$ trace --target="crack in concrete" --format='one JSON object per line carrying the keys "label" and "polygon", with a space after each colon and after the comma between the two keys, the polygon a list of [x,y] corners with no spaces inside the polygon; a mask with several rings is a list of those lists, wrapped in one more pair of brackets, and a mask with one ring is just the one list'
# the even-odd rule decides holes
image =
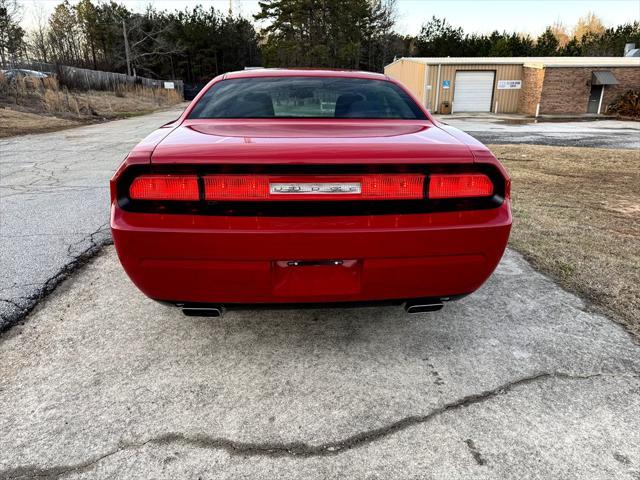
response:
{"label": "crack in concrete", "polygon": [[[69,277],[72,273],[85,264],[92,258],[106,245],[112,244],[112,240],[108,230],[110,223],[105,223],[89,234],[84,237],[80,240],[68,246],[67,253],[71,260],[60,268],[58,272],[42,282],[41,287],[33,294],[27,297],[23,297],[24,301],[20,304],[14,300],[5,298],[0,298],[0,300],[12,305],[17,309],[9,314],[0,317],[0,333],[6,331],[26,317],[35,307],[38,303],[45,298],[63,281]],[[75,253],[73,249],[88,241],[89,245],[85,248]]]}
{"label": "crack in concrete", "polygon": [[[6,163],[3,169],[3,181],[0,185],[3,188],[8,188],[20,192],[28,193],[32,187],[49,188],[64,187],[61,179],[66,176],[74,162],[60,158],[32,161],[30,162],[17,162],[9,163],[9,165],[17,167],[13,170],[7,172]],[[32,178],[23,183],[15,184],[6,181],[16,176],[29,176]],[[3,195],[4,199],[12,195]],[[44,167],[51,163],[51,168]]]}
{"label": "crack in concrete", "polygon": [[42,186],[40,189],[28,188],[21,186],[0,186],[0,193],[3,190],[9,190],[14,193],[2,193],[2,199],[11,199],[18,196],[31,198],[39,195],[62,194],[72,192],[82,192],[98,190],[108,190],[109,186],[75,186],[72,185],[68,186]]}
{"label": "crack in concrete", "polygon": [[486,465],[486,461],[472,439],[466,439],[464,442],[468,448],[474,460],[478,465],[482,466]]}
{"label": "crack in concrete", "polygon": [[13,300],[10,299],[0,298],[0,301],[3,302],[7,303],[14,306],[15,308],[22,309],[22,308],[23,307]]}
{"label": "crack in concrete", "polygon": [[[482,392],[468,395],[438,407],[423,415],[416,415],[405,417],[386,426],[358,433],[344,439],[316,445],[302,442],[280,443],[262,443],[240,442],[224,438],[215,437],[205,434],[187,435],[180,433],[167,433],[139,442],[122,442],[114,449],[80,463],[46,468],[26,467],[0,471],[0,479],[7,480],[26,478],[57,478],[72,473],[82,473],[92,469],[97,464],[107,458],[127,450],[139,449],[148,445],[180,445],[198,448],[224,451],[232,456],[298,457],[302,458],[335,456],[348,450],[364,446],[414,426],[425,424],[443,414],[488,401],[507,393],[518,387],[552,379],[579,380],[587,380],[600,377],[621,375],[612,373],[573,374],[565,372],[540,372],[514,380]],[[631,374],[630,377],[640,378],[640,374]]]}

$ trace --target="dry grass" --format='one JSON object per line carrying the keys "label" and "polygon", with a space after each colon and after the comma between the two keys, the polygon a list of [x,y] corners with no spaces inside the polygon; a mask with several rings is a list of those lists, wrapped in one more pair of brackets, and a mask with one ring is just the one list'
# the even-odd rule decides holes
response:
{"label": "dry grass", "polygon": [[623,324],[636,339],[640,340],[640,152],[635,150],[623,150],[517,145],[492,145],[492,150],[509,170],[513,180],[513,200],[514,226],[510,242],[512,247],[524,254],[538,269],[548,274],[569,290],[577,293],[587,300],[593,309],[612,317]]}
{"label": "dry grass", "polygon": [[17,111],[4,108],[0,108],[0,138],[17,135],[32,133],[42,133],[59,130],[80,125],[77,121],[60,118]]}
{"label": "dry grass", "polygon": [[[80,123],[91,123],[143,114],[179,103],[183,100],[175,90],[151,89],[137,85],[120,88],[116,91],[96,91],[78,92],[59,87],[55,78],[38,79],[32,78],[20,78],[10,83],[0,76],[0,137],[19,134],[49,131]],[[37,121],[33,115],[42,117]],[[16,112],[13,116],[8,110]]]}

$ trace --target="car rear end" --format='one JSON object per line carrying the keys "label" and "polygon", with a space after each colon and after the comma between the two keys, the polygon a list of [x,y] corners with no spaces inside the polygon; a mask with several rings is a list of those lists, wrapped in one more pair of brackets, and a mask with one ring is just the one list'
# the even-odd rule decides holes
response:
{"label": "car rear end", "polygon": [[[489,276],[503,255],[511,225],[508,176],[492,154],[471,138],[433,123],[425,113],[423,118],[270,118],[190,118],[188,111],[177,123],[155,133],[153,139],[134,150],[112,179],[112,231],[119,257],[130,278],[150,298],[180,305],[186,312],[214,314],[233,307],[333,304],[345,305],[377,302],[406,303],[411,309],[436,308],[443,302],[475,291]],[[356,112],[367,112],[372,101],[364,99]],[[332,106],[337,113],[341,96]]]}

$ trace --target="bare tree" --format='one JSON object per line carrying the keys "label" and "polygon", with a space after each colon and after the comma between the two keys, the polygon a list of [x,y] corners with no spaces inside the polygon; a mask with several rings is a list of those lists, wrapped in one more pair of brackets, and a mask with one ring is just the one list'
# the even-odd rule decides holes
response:
{"label": "bare tree", "polygon": [[51,54],[48,38],[49,27],[48,26],[48,17],[41,4],[35,2],[33,3],[35,24],[33,28],[29,33],[28,38],[28,47],[31,52],[31,57],[42,61],[48,64]]}
{"label": "bare tree", "polygon": [[573,31],[573,35],[579,40],[580,40],[585,36],[590,34],[595,35],[601,35],[604,33],[605,29],[601,19],[592,12],[589,12],[588,14],[580,18],[576,24]]}
{"label": "bare tree", "polygon": [[68,0],[64,0],[63,2],[57,5],[49,18],[49,23],[48,40],[51,50],[57,61],[69,64],[82,64],[83,59],[81,53],[83,40],[74,6],[71,5]]}
{"label": "bare tree", "polygon": [[563,48],[566,46],[570,39],[568,32],[567,34],[567,29],[565,25],[562,21],[558,19],[551,25],[551,30],[558,41],[560,47]]}
{"label": "bare tree", "polygon": [[20,27],[21,15],[22,12],[21,7],[17,0],[0,0],[0,60],[3,65],[10,61],[15,62],[24,49],[24,30]]}
{"label": "bare tree", "polygon": [[124,60],[127,66],[128,75],[136,75],[139,70],[156,77],[157,73],[147,68],[147,60],[165,57],[170,59],[172,55],[181,53],[183,49],[177,44],[170,44],[165,37],[172,27],[170,23],[164,24],[156,18],[154,11],[150,6],[143,15],[133,15],[128,18],[121,17],[124,43]]}

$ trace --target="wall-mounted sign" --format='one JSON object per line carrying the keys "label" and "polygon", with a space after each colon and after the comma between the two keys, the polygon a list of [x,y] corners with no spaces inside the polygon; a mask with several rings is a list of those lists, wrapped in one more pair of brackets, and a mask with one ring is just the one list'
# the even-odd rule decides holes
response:
{"label": "wall-mounted sign", "polygon": [[445,89],[449,89],[450,87],[450,80],[443,80],[442,84],[442,88]]}
{"label": "wall-mounted sign", "polygon": [[521,89],[522,81],[520,80],[499,80],[497,85],[497,89]]}
{"label": "wall-mounted sign", "polygon": [[164,88],[167,89],[175,89],[175,87],[174,82],[164,82]]}

